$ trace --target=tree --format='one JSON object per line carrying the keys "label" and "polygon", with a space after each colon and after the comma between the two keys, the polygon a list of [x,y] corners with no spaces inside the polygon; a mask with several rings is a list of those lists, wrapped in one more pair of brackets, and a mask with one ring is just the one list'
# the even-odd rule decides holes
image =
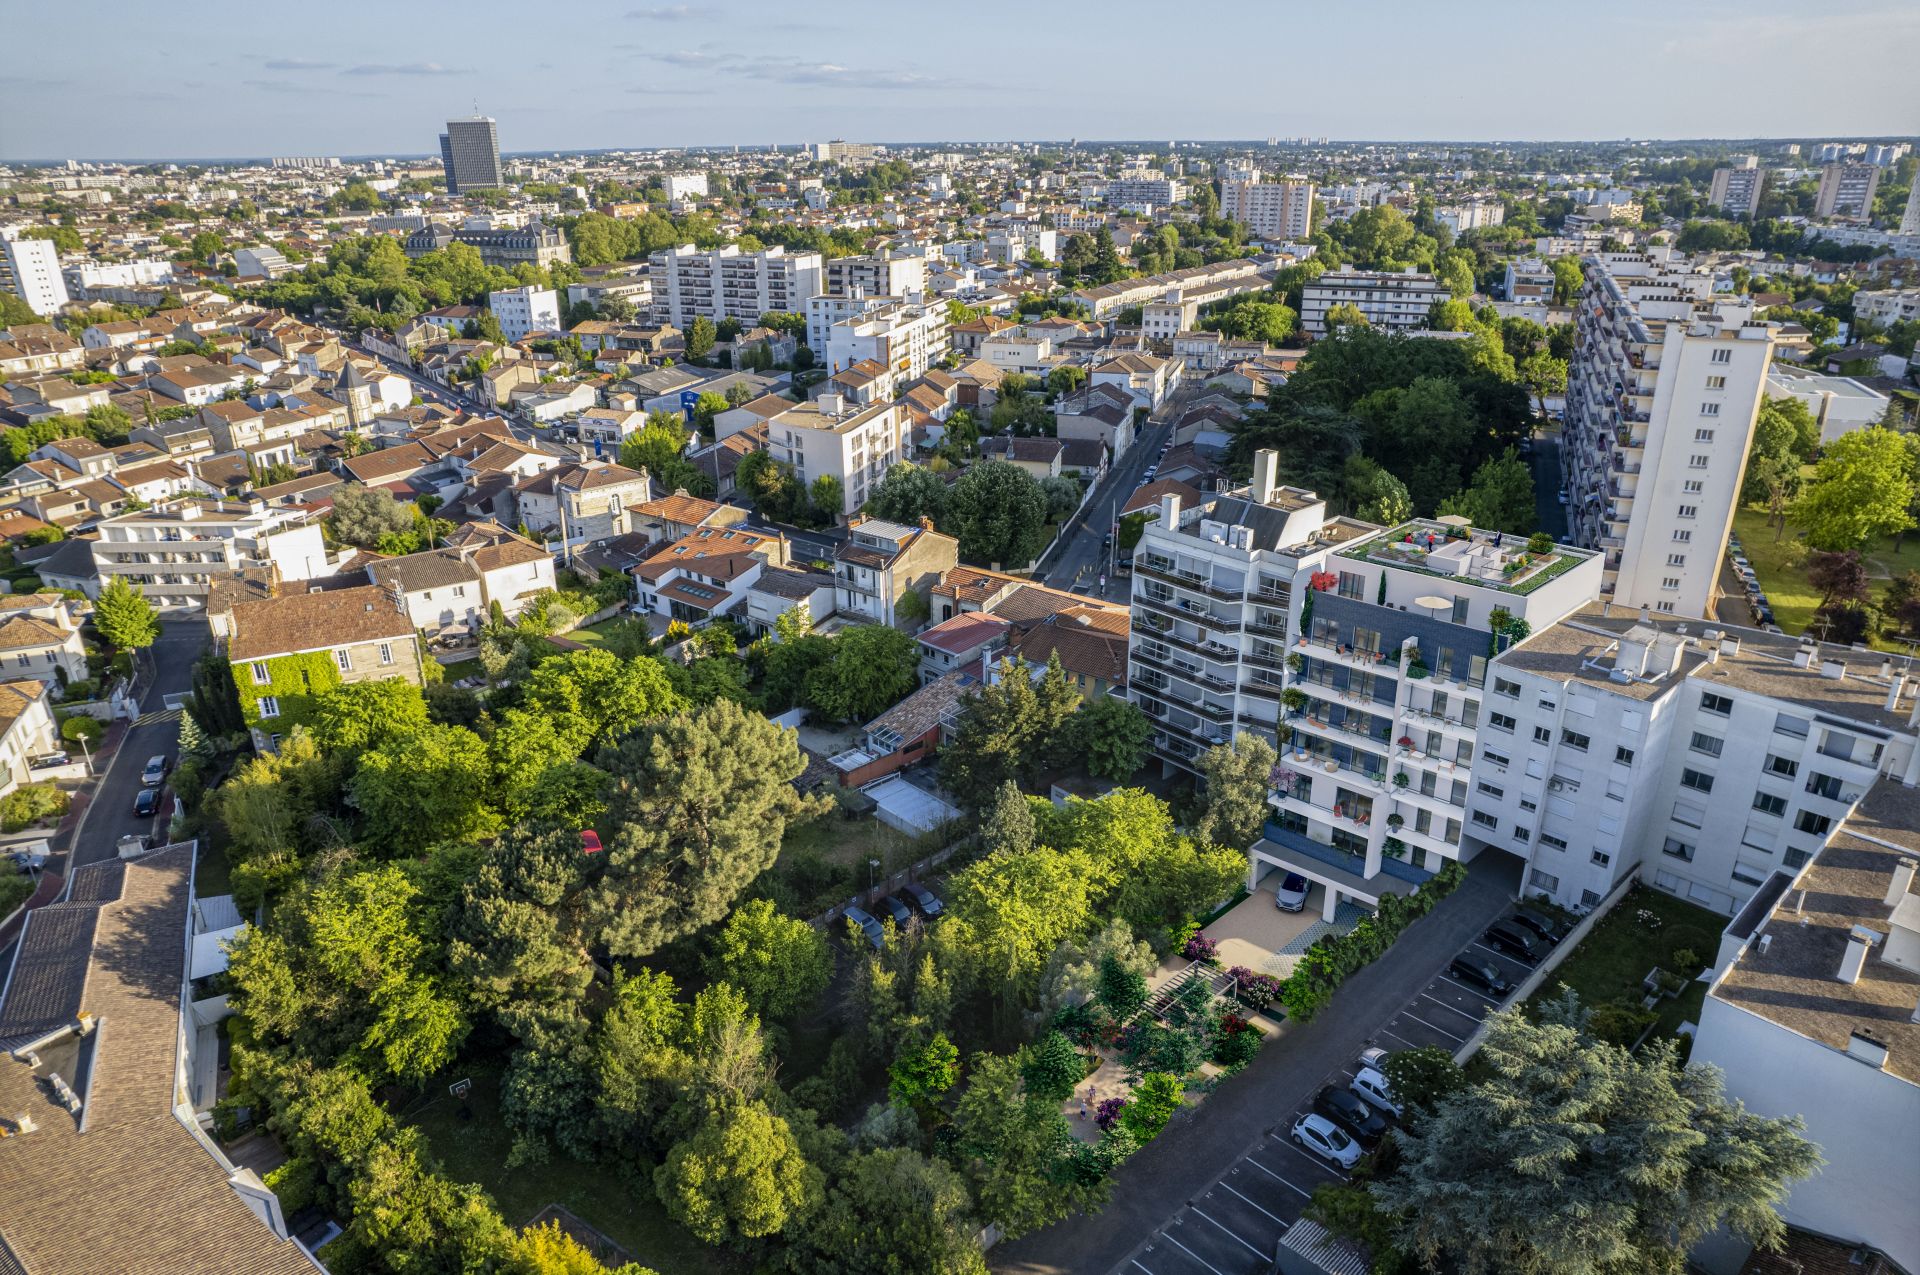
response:
{"label": "tree", "polygon": [[37,324],[44,321],[25,300],[10,291],[0,292],[0,327],[8,327]]}
{"label": "tree", "polygon": [[717,331],[712,321],[704,316],[697,316],[687,329],[684,338],[685,351],[689,359],[699,359],[711,352],[717,342]]}
{"label": "tree", "polygon": [[943,1033],[937,1032],[923,1042],[904,1044],[889,1071],[889,1093],[894,1101],[916,1106],[929,1104],[952,1087],[959,1077],[958,1050]]}
{"label": "tree", "polygon": [[1060,852],[1040,846],[1026,851],[1002,850],[961,870],[950,879],[952,917],[964,926],[985,978],[1002,982],[1010,993],[1036,975],[1049,954],[1063,942],[1084,933],[1091,919],[1090,892],[1094,867],[1083,851]]}
{"label": "tree", "polygon": [[1184,1087],[1178,1076],[1163,1071],[1145,1074],[1134,1088],[1121,1117],[1122,1125],[1138,1143],[1148,1142],[1160,1132],[1184,1103]]}
{"label": "tree", "polygon": [[[1027,1094],[1046,1102],[1060,1104],[1072,1095],[1088,1072],[1085,1061],[1069,1039],[1058,1031],[1050,1031],[1022,1052],[1019,1072]],[[975,1085],[980,1080],[976,1074]]]}
{"label": "tree", "polygon": [[1390,1052],[1383,1065],[1383,1072],[1394,1095],[1405,1104],[1422,1111],[1430,1111],[1457,1092],[1466,1082],[1464,1070],[1455,1062],[1451,1053],[1433,1045]]}
{"label": "tree", "polygon": [[947,484],[931,470],[903,462],[894,465],[872,491],[865,508],[869,516],[910,526],[917,525],[922,518],[930,519],[937,525],[943,521],[948,493]]}
{"label": "tree", "polygon": [[1793,522],[1805,529],[1808,547],[1824,550],[1861,549],[1874,539],[1906,530],[1915,524],[1907,509],[1916,496],[1908,448],[1902,436],[1874,427],[1847,434],[1828,445],[1816,468],[1814,476],[1792,508]]}
{"label": "tree", "polygon": [[1472,484],[1441,503],[1440,514],[1455,514],[1469,518],[1475,527],[1518,535],[1530,532],[1538,522],[1532,473],[1515,451],[1510,450],[1502,456],[1485,461],[1475,473]]}
{"label": "tree", "polygon": [[450,926],[447,967],[469,987],[476,1005],[492,1011],[519,1040],[545,1043],[572,1030],[594,973],[577,895],[585,873],[580,836],[571,828],[539,830],[519,827],[486,850],[471,879],[464,884]]}
{"label": "tree", "polygon": [[937,754],[942,785],[970,810],[983,810],[1005,782],[1037,776],[1054,744],[1047,736],[1041,709],[1032,679],[1012,661],[1002,661],[997,677],[964,699],[957,726]]}
{"label": "tree", "polygon": [[365,816],[368,839],[391,854],[407,853],[427,844],[473,840],[496,832],[500,820],[490,801],[492,791],[485,742],[473,732],[458,727],[429,725],[391,737],[362,754],[349,785],[349,801]]}
{"label": "tree", "polygon": [[1376,462],[1360,455],[1354,455],[1347,460],[1342,485],[1348,502],[1358,518],[1392,527],[1411,518],[1414,513],[1412,499],[1404,483]]}
{"label": "tree", "polygon": [[830,524],[839,518],[845,509],[845,498],[843,484],[838,476],[831,474],[819,474],[809,487],[809,494],[815,518]]}
{"label": "tree", "polygon": [[1048,371],[1046,382],[1048,390],[1055,395],[1071,394],[1085,383],[1087,376],[1086,369],[1074,364],[1062,364]]}
{"label": "tree", "polygon": [[1148,998],[1148,989],[1144,973],[1122,961],[1118,956],[1110,954],[1102,958],[1098,968],[1097,999],[1116,1020],[1124,1020],[1140,1009]]}
{"label": "tree", "polygon": [[1554,278],[1554,302],[1559,305],[1569,305],[1584,285],[1584,275],[1580,260],[1572,255],[1554,259],[1551,266]]}
{"label": "tree", "polygon": [[1069,723],[1067,746],[1072,756],[1080,758],[1089,776],[1120,783],[1130,779],[1145,761],[1151,746],[1152,722],[1138,706],[1125,699],[1103,695],[1087,700],[1075,713]]}
{"label": "tree", "polygon": [[599,937],[617,956],[643,956],[675,938],[722,919],[742,889],[773,864],[789,821],[819,813],[827,803],[799,796],[790,783],[806,765],[793,733],[725,699],[643,726],[599,756],[611,778],[604,826],[612,829],[602,876],[593,888],[591,903]]}
{"label": "tree", "polygon": [[561,1228],[559,1221],[550,1221],[541,1225],[528,1227],[512,1240],[508,1257],[507,1275],[656,1275],[651,1270],[630,1262],[614,1269],[603,1266],[593,1252]]}
{"label": "tree", "polygon": [[642,428],[622,443],[619,455],[620,463],[630,469],[646,471],[660,490],[669,491],[684,489],[691,495],[709,498],[715,490],[713,477],[686,457],[689,434],[678,416],[669,412],[657,411],[649,414]]}
{"label": "tree", "polygon": [[523,702],[527,709],[548,719],[574,757],[621,735],[642,722],[684,709],[687,701],[675,691],[663,664],[651,657],[624,659],[603,648],[592,647],[560,653],[537,664],[523,682]]}
{"label": "tree", "polygon": [[316,697],[309,728],[318,747],[331,758],[351,763],[367,750],[429,725],[425,701],[419,689],[396,677],[377,681],[342,684]]}
{"label": "tree", "polygon": [[1033,474],[1005,461],[991,461],[971,466],[953,487],[948,500],[949,531],[958,538],[960,555],[975,562],[1021,568],[1037,557],[1046,541],[1047,498]]}
{"label": "tree", "polygon": [[1210,747],[1200,758],[1200,770],[1205,783],[1203,811],[1194,826],[1196,840],[1204,844],[1244,849],[1257,837],[1267,818],[1267,797],[1276,761],[1276,751],[1259,736],[1249,733],[1235,736],[1229,744]]}
{"label": "tree", "polygon": [[1055,1032],[1041,1043],[1063,1053],[1064,1060],[1073,1064],[1077,1073],[1059,1097],[1049,1097],[1035,1091],[1030,1072],[1017,1058],[984,1054],[973,1056],[970,1082],[954,1106],[954,1156],[971,1181],[978,1210],[1010,1239],[1061,1219],[1091,1196],[1064,1171],[1074,1140],[1060,1105],[1083,1073],[1078,1055],[1064,1037]]}
{"label": "tree", "polygon": [[819,1170],[808,1163],[788,1122],[757,1102],[717,1113],[687,1139],[674,1147],[655,1173],[656,1192],[669,1214],[705,1243],[720,1244],[775,1235],[804,1216],[818,1200],[825,1180]]}
{"label": "tree", "polygon": [[745,902],[732,913],[716,939],[706,967],[710,978],[725,981],[741,991],[754,1011],[768,1018],[786,1018],[812,1003],[826,988],[833,971],[833,959],[824,937],[805,921],[778,914],[770,900],[758,899]]}
{"label": "tree", "polygon": [[1545,398],[1566,394],[1568,381],[1569,365],[1566,359],[1556,357],[1544,350],[1535,350],[1524,357],[1517,367],[1522,380],[1535,397],[1538,415],[1544,418],[1547,414]]}
{"label": "tree", "polygon": [[784,1257],[788,1265],[800,1275],[987,1275],[988,1268],[975,1237],[980,1225],[973,1214],[967,1184],[954,1168],[903,1146],[856,1153],[833,1182],[820,1209],[801,1225]]}
{"label": "tree", "polygon": [[403,534],[413,529],[414,520],[412,510],[401,504],[385,488],[370,488],[354,483],[348,483],[331,493],[332,511],[327,523],[335,539],[347,544],[370,548],[376,546],[383,537],[390,534]]}
{"label": "tree", "polygon": [[127,650],[150,647],[159,635],[160,623],[151,602],[122,576],[112,576],[96,601],[93,619],[94,625],[104,639],[118,650]]}
{"label": "tree", "polygon": [[1768,398],[1758,410],[1741,492],[1742,503],[1767,504],[1774,492],[1784,486],[1790,496],[1798,491],[1803,457],[1798,449],[1793,419],[1780,405],[1784,403],[1799,405],[1797,400]]}
{"label": "tree", "polygon": [[1816,552],[1809,556],[1806,568],[1807,581],[1820,593],[1822,609],[1838,604],[1865,600],[1868,595],[1868,572],[1860,554],[1856,549],[1842,552]]}
{"label": "tree", "polygon": [[1368,321],[1359,307],[1349,302],[1341,302],[1330,307],[1324,317],[1323,322],[1329,335],[1335,334],[1346,328],[1364,328],[1368,326]]}
{"label": "tree", "polygon": [[1003,851],[1026,852],[1036,844],[1037,828],[1030,801],[1010,779],[999,786],[981,824],[980,833],[981,845],[990,852]]}
{"label": "tree", "polygon": [[839,722],[866,722],[910,693],[917,683],[919,644],[908,634],[886,625],[855,625],[826,640],[828,656],[805,677],[803,702],[826,718]]}
{"label": "tree", "polygon": [[1493,1075],[1441,1100],[1424,1123],[1398,1132],[1401,1172],[1371,1184],[1375,1201],[1396,1219],[1401,1248],[1428,1264],[1444,1255],[1464,1272],[1550,1272],[1574,1275],[1681,1271],[1687,1251],[1722,1225],[1760,1247],[1775,1247],[1785,1229],[1774,1207],[1793,1181],[1811,1174],[1821,1163],[1817,1149],[1801,1136],[1802,1120],[1758,1117],[1724,1097],[1718,1068],[1679,1066],[1673,1041],[1658,1039],[1635,1054],[1587,1035],[1585,1013],[1570,992],[1543,1007],[1539,1024],[1509,1010],[1490,1018],[1482,1056]]}

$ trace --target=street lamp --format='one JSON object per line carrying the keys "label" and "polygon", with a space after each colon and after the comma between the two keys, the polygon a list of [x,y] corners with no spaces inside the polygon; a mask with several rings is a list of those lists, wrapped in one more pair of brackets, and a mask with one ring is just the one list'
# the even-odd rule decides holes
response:
{"label": "street lamp", "polygon": [[868,861],[870,869],[870,890],[874,888],[877,884],[877,872],[881,862],[878,858],[870,858]]}

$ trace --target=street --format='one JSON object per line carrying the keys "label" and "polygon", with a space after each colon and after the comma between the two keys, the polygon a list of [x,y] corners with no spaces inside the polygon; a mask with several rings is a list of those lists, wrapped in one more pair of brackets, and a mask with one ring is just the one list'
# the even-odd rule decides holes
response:
{"label": "street", "polygon": [[1548,533],[1558,542],[1565,543],[1569,532],[1568,508],[1559,499],[1562,488],[1561,453],[1561,436],[1558,427],[1535,434],[1532,444],[1531,466],[1534,483],[1537,529]]}

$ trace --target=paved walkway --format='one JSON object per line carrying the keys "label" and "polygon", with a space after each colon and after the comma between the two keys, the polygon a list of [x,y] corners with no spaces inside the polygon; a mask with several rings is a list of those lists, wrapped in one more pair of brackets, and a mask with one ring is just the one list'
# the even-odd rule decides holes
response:
{"label": "paved walkway", "polygon": [[1328,1074],[1346,1063],[1512,899],[1519,883],[1519,861],[1489,850],[1473,865],[1464,886],[1408,930],[1383,958],[1344,983],[1328,1008],[1307,1024],[1295,1024],[1260,1052],[1247,1069],[1197,1106],[1177,1116],[1164,1133],[1129,1160],[1117,1173],[1111,1202],[1099,1215],[1080,1215],[990,1251],[990,1266],[1003,1275],[1105,1275],[1124,1259],[1295,1109]]}

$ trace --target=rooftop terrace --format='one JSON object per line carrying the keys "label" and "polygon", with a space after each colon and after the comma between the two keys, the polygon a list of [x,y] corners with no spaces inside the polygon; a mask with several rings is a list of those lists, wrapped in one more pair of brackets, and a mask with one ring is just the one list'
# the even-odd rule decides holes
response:
{"label": "rooftop terrace", "polygon": [[1427,519],[1413,519],[1381,535],[1339,551],[1339,557],[1394,567],[1524,596],[1594,556],[1595,552],[1556,543],[1550,552],[1535,554],[1527,551],[1527,537],[1458,527]]}

